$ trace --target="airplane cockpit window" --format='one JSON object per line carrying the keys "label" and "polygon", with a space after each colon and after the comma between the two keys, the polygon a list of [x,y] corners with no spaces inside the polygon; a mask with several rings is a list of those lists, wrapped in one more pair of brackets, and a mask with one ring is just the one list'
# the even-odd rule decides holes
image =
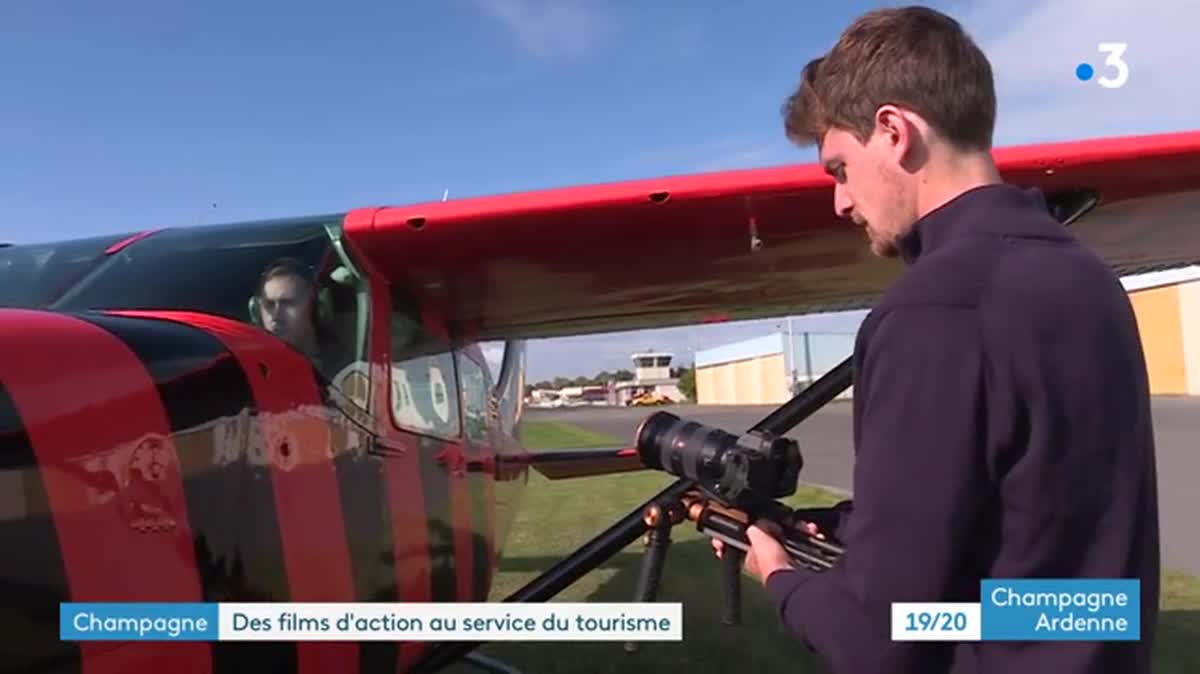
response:
{"label": "airplane cockpit window", "polygon": [[350,258],[338,244],[340,217],[327,217],[170,229],[158,232],[106,256],[49,307],[61,311],[117,309],[140,310],[172,310],[204,313],[254,325],[280,337],[284,342],[308,355],[321,373],[334,384],[351,368],[368,360],[365,353],[368,307],[367,289]]}
{"label": "airplane cockpit window", "polygon": [[487,430],[492,399],[491,394],[494,381],[487,369],[464,353],[460,351],[458,361],[463,392],[465,429],[467,437],[472,441],[484,443],[488,442]]}
{"label": "airplane cockpit window", "polygon": [[460,434],[460,413],[453,355],[450,345],[425,330],[422,317],[411,300],[399,293],[394,293],[390,319],[391,357],[390,397],[393,420],[398,427],[424,434],[445,438],[457,438]]}
{"label": "airplane cockpit window", "polygon": [[498,424],[499,430],[506,435],[513,435],[522,411],[524,384],[524,346],[522,342],[507,342],[502,340],[480,342],[458,352],[458,361],[464,401],[464,416],[468,437],[477,441],[487,441],[485,426],[490,422]]}
{"label": "airplane cockpit window", "polygon": [[103,261],[108,248],[129,236],[123,234],[88,238],[70,242],[6,246],[0,249],[0,307],[27,308],[42,308],[52,303],[79,280],[85,274]]}

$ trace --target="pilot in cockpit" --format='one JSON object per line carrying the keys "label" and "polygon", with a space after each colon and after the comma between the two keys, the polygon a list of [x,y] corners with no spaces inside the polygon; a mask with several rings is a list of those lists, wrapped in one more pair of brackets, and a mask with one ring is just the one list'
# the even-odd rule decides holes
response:
{"label": "pilot in cockpit", "polygon": [[307,355],[320,370],[331,376],[331,369],[344,365],[345,357],[338,341],[330,331],[330,327],[321,323],[320,294],[316,291],[310,268],[297,260],[286,258],[271,263],[261,276],[251,307],[252,319],[262,327]]}
{"label": "pilot in cockpit", "polygon": [[270,265],[261,277],[257,300],[258,320],[263,328],[310,356],[317,355],[318,347],[313,302],[313,288],[302,264],[291,260],[280,260]]}

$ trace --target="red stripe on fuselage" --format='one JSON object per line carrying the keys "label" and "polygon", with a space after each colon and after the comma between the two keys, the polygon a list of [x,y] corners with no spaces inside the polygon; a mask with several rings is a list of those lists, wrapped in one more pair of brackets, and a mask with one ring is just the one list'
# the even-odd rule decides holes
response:
{"label": "red stripe on fuselage", "polygon": [[[435,457],[435,461],[446,474],[454,553],[454,569],[456,578],[455,601],[471,601],[475,587],[474,567],[476,563],[472,527],[472,482],[469,461],[475,450],[469,449],[470,445],[466,437],[471,434],[463,427],[463,440],[445,442]],[[428,327],[439,329],[445,324],[435,311],[424,317]],[[457,369],[461,370],[463,360],[469,360],[467,353],[459,353],[455,355]],[[462,392],[463,382],[460,374],[456,379],[456,389]]]}
{"label": "red stripe on fuselage", "polygon": [[455,555],[455,569],[457,584],[457,601],[471,601],[474,594],[475,585],[474,564],[475,564],[472,526],[471,487],[470,475],[467,464],[467,458],[463,444],[446,444],[443,454],[449,454],[450,467],[449,486]]}
{"label": "red stripe on fuselage", "polygon": [[[5,310],[0,316],[0,376],[22,418],[42,474],[66,570],[72,602],[197,602],[202,598],[178,458],[168,420],[153,380],[140,360],[117,338],[97,326],[69,316],[37,311]],[[213,669],[209,646],[202,643],[148,643],[110,644],[84,641],[81,645],[83,674],[144,672],[207,673]],[[4,554],[21,554],[15,549]]]}
{"label": "red stripe on fuselage", "polygon": [[[258,411],[258,426],[266,455],[271,460],[271,473],[291,600],[297,602],[356,602],[355,590],[337,480],[332,460],[332,434],[310,364],[304,356],[247,325],[195,314],[138,312],[142,315],[180,321],[205,330],[221,341],[237,358],[251,385]],[[297,644],[300,674],[359,671],[358,647],[355,643],[306,642]]]}
{"label": "red stripe on fuselage", "polygon": [[[475,559],[474,578],[484,580],[481,591],[485,593],[477,601],[488,601],[486,593],[491,587],[491,575],[495,567],[496,557],[495,532],[496,528],[496,484],[497,447],[490,443],[483,445],[476,445],[473,460],[479,466],[476,475],[482,495],[482,522],[476,523],[479,528],[477,534],[483,538],[484,559]],[[494,436],[500,436],[502,431],[497,426]]]}
{"label": "red stripe on fuselage", "polygon": [[[422,457],[416,436],[399,430],[391,419],[391,363],[389,322],[381,318],[392,314],[388,292],[372,293],[372,314],[377,318],[371,322],[370,357],[372,364],[372,408],[381,446],[387,450],[383,463],[392,533],[394,567],[398,601],[417,603],[430,602],[432,593],[432,567],[429,544],[429,514],[425,506],[425,486],[422,479]],[[428,647],[427,642],[409,641],[399,643],[398,664],[399,671],[406,671],[418,660]],[[375,274],[369,272],[369,282],[376,288],[386,288],[388,284]]]}
{"label": "red stripe on fuselage", "polygon": [[[491,588],[491,574],[495,573],[497,562],[497,501],[496,494],[497,466],[498,458],[497,453],[494,448],[487,453],[484,475],[485,486],[484,490],[486,521],[485,533],[488,555],[486,572],[489,578],[487,585],[489,592]],[[488,599],[484,597],[481,601]]]}
{"label": "red stripe on fuselage", "polygon": [[[503,431],[500,423],[498,404],[489,396],[485,411],[486,425],[484,438],[473,440],[468,444],[469,451],[467,458],[470,469],[465,478],[470,519],[465,524],[468,529],[468,539],[472,544],[477,536],[480,543],[472,545],[471,593],[480,595],[473,600],[486,601],[495,559],[494,537],[495,525],[495,475],[497,448],[503,440]],[[463,582],[460,574],[459,585]],[[476,516],[481,521],[473,521]]]}
{"label": "red stripe on fuselage", "polygon": [[[388,443],[390,449],[399,450],[402,454],[386,457],[383,463],[392,528],[393,551],[398,600],[403,602],[424,603],[431,601],[431,576],[432,570],[427,538],[428,516],[425,510],[422,484],[419,463],[421,459],[415,438],[396,433]],[[426,644],[422,642],[401,642],[399,652],[399,671],[406,671],[424,652]]]}

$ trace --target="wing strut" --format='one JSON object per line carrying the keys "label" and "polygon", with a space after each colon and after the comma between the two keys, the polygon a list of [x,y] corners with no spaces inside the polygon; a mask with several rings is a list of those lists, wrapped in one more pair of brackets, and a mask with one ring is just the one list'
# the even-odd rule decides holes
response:
{"label": "wing strut", "polygon": [[[746,523],[738,520],[737,513],[704,504],[703,498],[695,495],[696,483],[682,477],[664,489],[503,601],[507,603],[546,602],[652,530],[658,531],[687,519],[695,520],[700,531],[727,541],[733,548],[744,550],[747,544],[744,531]],[[852,381],[852,358],[848,358],[750,429],[781,436],[806,419],[849,387]],[[789,536],[784,545],[798,563],[816,570],[827,568],[841,551],[837,546],[809,539]],[[414,672],[436,672],[448,666],[480,646],[484,642],[445,642],[434,646],[414,668]],[[638,586],[638,601],[652,600],[659,583],[664,553],[662,546],[648,548]],[[729,601],[739,597],[731,577],[740,564],[741,554],[727,554],[722,585],[726,595],[721,617],[728,624],[737,624],[739,615],[738,606]]]}

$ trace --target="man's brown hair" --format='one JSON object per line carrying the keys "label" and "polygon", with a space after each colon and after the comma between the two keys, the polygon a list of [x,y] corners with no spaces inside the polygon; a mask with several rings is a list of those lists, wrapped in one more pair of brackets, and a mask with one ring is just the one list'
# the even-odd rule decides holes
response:
{"label": "man's brown hair", "polygon": [[831,127],[841,128],[865,143],[874,130],[874,114],[881,105],[893,104],[916,112],[943,137],[962,150],[990,150],[997,111],[992,69],[985,55],[954,18],[923,6],[874,10],[861,16],[845,30],[828,54],[810,61],[802,71],[801,83],[783,106],[786,135],[799,145],[817,144]]}
{"label": "man's brown hair", "polygon": [[274,260],[260,276],[257,291],[259,295],[263,293],[266,283],[274,278],[284,276],[295,276],[310,287],[314,282],[310,268],[298,259],[286,257]]}

